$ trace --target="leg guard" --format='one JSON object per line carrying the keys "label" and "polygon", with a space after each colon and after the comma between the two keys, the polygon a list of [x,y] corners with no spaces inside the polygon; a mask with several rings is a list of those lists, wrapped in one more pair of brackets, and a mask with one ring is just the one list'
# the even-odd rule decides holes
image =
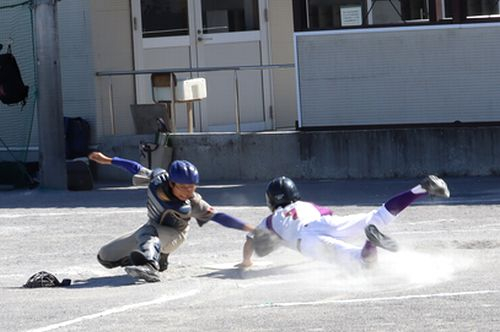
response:
{"label": "leg guard", "polygon": [[151,225],[146,225],[137,233],[138,250],[133,251],[130,256],[132,261],[135,265],[151,264],[154,268],[159,269],[160,252],[161,244],[155,227]]}

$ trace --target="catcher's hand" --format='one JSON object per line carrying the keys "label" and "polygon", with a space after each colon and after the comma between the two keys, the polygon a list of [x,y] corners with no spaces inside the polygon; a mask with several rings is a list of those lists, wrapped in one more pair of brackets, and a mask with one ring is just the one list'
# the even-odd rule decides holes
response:
{"label": "catcher's hand", "polygon": [[112,162],[112,158],[107,156],[104,154],[98,151],[94,151],[90,153],[89,152],[88,158],[93,161],[100,164],[111,164]]}
{"label": "catcher's hand", "polygon": [[257,256],[262,257],[267,255],[273,251],[278,247],[280,243],[280,239],[277,235],[270,231],[265,229],[256,228],[253,232],[253,247],[255,252]]}

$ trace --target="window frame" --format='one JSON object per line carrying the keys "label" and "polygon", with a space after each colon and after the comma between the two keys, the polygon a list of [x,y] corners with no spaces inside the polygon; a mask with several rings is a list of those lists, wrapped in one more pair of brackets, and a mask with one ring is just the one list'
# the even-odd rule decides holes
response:
{"label": "window frame", "polygon": [[332,26],[324,28],[311,28],[309,23],[308,0],[293,0],[294,32],[309,31],[328,30],[345,29],[358,29],[405,26],[422,25],[447,24],[464,24],[475,23],[500,22],[500,0],[493,4],[493,8],[499,8],[499,14],[467,15],[467,10],[470,0],[423,0],[422,2],[427,2],[428,6],[426,14],[427,18],[421,19],[405,19],[403,18],[411,13],[409,12],[411,0],[385,0],[393,5],[397,1],[401,4],[400,10],[398,13],[401,18],[401,22],[377,24],[369,24],[368,20],[368,16],[370,12],[379,0],[371,0],[371,4],[369,8],[368,0],[362,0],[363,23],[359,26],[352,26],[344,27],[340,26],[339,22],[334,23]]}

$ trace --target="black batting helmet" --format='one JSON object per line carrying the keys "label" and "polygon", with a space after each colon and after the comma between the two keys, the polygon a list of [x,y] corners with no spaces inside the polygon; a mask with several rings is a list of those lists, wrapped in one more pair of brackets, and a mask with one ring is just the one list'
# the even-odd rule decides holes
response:
{"label": "black batting helmet", "polygon": [[278,207],[283,207],[300,199],[300,194],[295,184],[291,179],[283,176],[273,179],[268,185],[266,191],[266,199],[268,207],[273,211]]}

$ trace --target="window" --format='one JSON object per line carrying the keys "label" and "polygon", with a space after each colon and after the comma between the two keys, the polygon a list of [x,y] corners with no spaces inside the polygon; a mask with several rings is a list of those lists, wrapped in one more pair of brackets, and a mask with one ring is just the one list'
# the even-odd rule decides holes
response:
{"label": "window", "polygon": [[[356,26],[370,27],[391,26],[414,24],[447,23],[462,23],[482,21],[500,21],[499,0],[293,0],[295,31],[299,31],[346,28]],[[360,20],[360,15],[362,24],[357,24]]]}
{"label": "window", "polygon": [[467,0],[467,17],[481,16],[485,16],[498,15],[499,13],[499,0]]}
{"label": "window", "polygon": [[211,33],[230,32],[254,30],[259,30],[259,23],[258,0],[202,0],[203,26],[203,33]]}
{"label": "window", "polygon": [[170,36],[189,35],[187,0],[165,0],[161,1],[155,0],[141,0],[142,25],[143,33],[143,37],[153,37]]}
{"label": "window", "polygon": [[429,19],[429,7],[428,0],[414,0],[410,1],[406,0],[407,1],[401,1],[401,13],[402,19],[406,21],[413,20],[422,20]]}
{"label": "window", "polygon": [[338,28],[345,26],[362,25],[363,19],[363,7],[366,0],[306,0],[304,1],[294,1],[294,10],[300,10],[299,7],[305,12],[306,16],[302,23],[305,24],[305,29],[300,30],[316,30]]}

